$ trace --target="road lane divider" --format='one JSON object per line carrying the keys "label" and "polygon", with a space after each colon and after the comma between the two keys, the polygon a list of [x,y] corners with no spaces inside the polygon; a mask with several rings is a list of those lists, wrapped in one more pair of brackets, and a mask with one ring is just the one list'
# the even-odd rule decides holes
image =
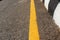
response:
{"label": "road lane divider", "polygon": [[38,28],[36,15],[36,11],[35,7],[34,0],[31,0],[30,7],[30,18],[29,31],[29,40],[39,40],[39,35]]}

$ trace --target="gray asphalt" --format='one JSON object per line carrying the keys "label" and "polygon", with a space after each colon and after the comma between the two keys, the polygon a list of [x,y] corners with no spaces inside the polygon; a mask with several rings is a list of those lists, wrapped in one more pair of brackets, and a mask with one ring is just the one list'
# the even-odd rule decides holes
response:
{"label": "gray asphalt", "polygon": [[[0,40],[28,40],[29,34],[29,27],[30,13],[30,0],[4,0],[0,1]],[[37,16],[36,14],[37,18],[38,27],[40,38],[42,40],[60,40],[60,32],[58,27],[54,22],[54,21],[47,11],[42,2],[39,1],[41,0],[35,0],[35,4],[36,10]]]}
{"label": "gray asphalt", "polygon": [[35,0],[36,11],[37,15],[38,28],[39,29],[40,39],[43,40],[60,40],[60,32],[58,27],[54,22],[54,21],[51,16],[50,16],[48,12],[41,1],[40,3],[40,0],[36,0],[38,1]]}
{"label": "gray asphalt", "polygon": [[30,11],[29,13],[30,8],[29,4],[30,6],[30,1],[28,0],[3,0],[1,1],[0,2],[0,40],[28,40],[28,36],[29,22],[29,15]]}

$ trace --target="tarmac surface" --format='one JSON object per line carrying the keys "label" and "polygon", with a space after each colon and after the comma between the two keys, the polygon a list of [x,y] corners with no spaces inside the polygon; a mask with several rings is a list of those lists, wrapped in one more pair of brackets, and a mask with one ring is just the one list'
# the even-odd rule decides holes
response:
{"label": "tarmac surface", "polygon": [[43,4],[43,3],[38,0],[37,1],[35,0],[36,7],[37,15],[38,27],[40,35],[40,40],[60,40],[60,32],[58,26],[55,24],[53,18],[52,20],[52,16],[50,16]]}
{"label": "tarmac surface", "polygon": [[[29,33],[29,27],[30,13],[30,0],[3,0],[1,1],[0,2],[0,40],[28,40],[28,39],[29,35],[28,37]],[[36,14],[37,18],[38,26],[39,30],[38,28],[40,36],[40,40],[60,40],[60,34],[59,29],[57,25],[55,25],[54,21],[45,8],[43,4],[43,3],[40,2],[40,0],[35,0],[36,11],[37,15]]]}
{"label": "tarmac surface", "polygon": [[0,2],[0,40],[28,40],[28,30],[29,28],[28,29],[29,25],[29,12],[30,14],[29,10],[30,4],[30,0],[3,0],[1,1]]}

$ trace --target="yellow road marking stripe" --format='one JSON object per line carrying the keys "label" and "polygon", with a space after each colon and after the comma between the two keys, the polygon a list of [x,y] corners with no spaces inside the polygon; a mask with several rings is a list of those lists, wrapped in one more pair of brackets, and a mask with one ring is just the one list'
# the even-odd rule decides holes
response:
{"label": "yellow road marking stripe", "polygon": [[29,40],[39,40],[39,36],[37,23],[36,18],[36,12],[34,2],[34,0],[31,0],[30,9],[30,19],[29,30]]}

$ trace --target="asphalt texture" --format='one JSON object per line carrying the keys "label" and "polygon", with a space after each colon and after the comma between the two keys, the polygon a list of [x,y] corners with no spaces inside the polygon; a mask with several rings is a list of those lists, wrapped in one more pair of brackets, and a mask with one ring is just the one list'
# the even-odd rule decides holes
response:
{"label": "asphalt texture", "polygon": [[58,26],[55,24],[53,18],[52,20],[52,16],[50,16],[48,12],[41,1],[40,3],[40,0],[36,0],[38,1],[35,0],[35,4],[36,8],[37,18],[38,26],[40,35],[40,39],[43,40],[60,40],[60,32]]}
{"label": "asphalt texture", "polygon": [[30,11],[29,13],[30,7],[30,0],[3,0],[1,1],[0,2],[0,40],[28,40],[28,34],[29,24],[29,20],[30,14],[29,16]]}
{"label": "asphalt texture", "polygon": [[[29,27],[30,13],[30,0],[3,0],[1,1],[0,2],[0,40],[28,40],[28,39],[29,35],[28,37],[29,33]],[[37,15],[35,16],[37,16],[38,28],[40,36],[40,40],[60,40],[60,34],[58,26],[54,23],[54,21],[45,8],[43,4],[43,3],[40,2],[40,0],[35,0],[35,4],[36,10]]]}

